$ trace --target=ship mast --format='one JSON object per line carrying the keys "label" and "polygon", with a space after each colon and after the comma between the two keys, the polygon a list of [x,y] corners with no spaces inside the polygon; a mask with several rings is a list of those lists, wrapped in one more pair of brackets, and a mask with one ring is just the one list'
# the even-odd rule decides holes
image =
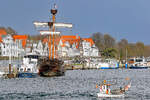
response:
{"label": "ship mast", "polygon": [[[51,39],[51,37],[52,37],[52,59],[54,59],[54,56],[56,58],[56,55],[55,55],[56,53],[55,52],[56,52],[56,46],[55,46],[55,35],[53,33],[52,36],[51,36],[51,34],[50,34],[50,39]],[[55,17],[57,13],[56,4],[54,4],[54,8],[53,9],[51,9],[51,14],[52,14],[52,23],[55,23]],[[49,49],[49,59],[51,59],[51,45],[50,45],[50,47],[49,47],[50,49]],[[55,26],[54,25],[52,26],[52,31],[55,32]],[[50,44],[51,44],[51,40],[49,40]],[[54,51],[55,48],[55,51]]]}
{"label": "ship mast", "polygon": [[56,31],[56,29],[61,28],[72,28],[72,24],[66,23],[57,23],[56,20],[57,9],[56,8],[56,4],[54,4],[54,6],[50,11],[52,16],[52,20],[49,21],[51,22],[34,22],[35,27],[41,27],[45,28],[44,27],[48,28],[48,30],[39,30],[41,35],[45,35],[48,36],[48,42],[47,40],[49,49],[48,53],[49,51],[48,59],[50,60],[44,60],[40,62],[39,67],[39,74],[42,76],[48,77],[55,76],[62,75],[64,74],[63,61],[58,58],[56,58],[57,56],[57,50],[58,44],[60,40],[60,32]]}
{"label": "ship mast", "polygon": [[52,21],[48,22],[36,22],[32,23],[36,26],[34,27],[47,27],[50,29],[48,30],[40,30],[40,34],[43,35],[48,35],[49,37],[48,41],[49,51],[49,59],[53,59],[52,60],[57,57],[57,44],[59,41],[58,37],[60,34],[60,32],[58,32],[57,33],[56,28],[72,28],[73,25],[69,23],[57,23],[56,20],[56,15],[58,11],[56,7],[56,4],[54,4],[54,7],[50,10],[52,17]]}

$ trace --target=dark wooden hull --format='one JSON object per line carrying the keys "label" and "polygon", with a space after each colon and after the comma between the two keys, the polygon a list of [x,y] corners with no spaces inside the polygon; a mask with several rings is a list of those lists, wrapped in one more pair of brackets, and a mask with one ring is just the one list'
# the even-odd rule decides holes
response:
{"label": "dark wooden hull", "polygon": [[61,76],[65,74],[64,66],[63,65],[63,61],[62,60],[54,59],[48,60],[50,59],[46,59],[42,61],[40,61],[40,62],[38,66],[39,66],[39,75],[43,77],[48,77]]}

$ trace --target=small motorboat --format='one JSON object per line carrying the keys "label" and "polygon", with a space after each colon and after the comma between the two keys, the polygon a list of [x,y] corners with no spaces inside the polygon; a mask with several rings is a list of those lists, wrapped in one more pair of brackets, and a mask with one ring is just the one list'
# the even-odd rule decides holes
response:
{"label": "small motorboat", "polygon": [[102,98],[109,97],[109,98],[114,97],[119,98],[117,97],[121,98],[119,97],[124,97],[125,96],[125,92],[131,87],[131,81],[129,84],[122,88],[120,86],[120,89],[111,90],[110,88],[111,84],[106,84],[106,80],[104,80],[104,82],[98,86],[95,86],[98,88],[99,86],[100,91],[101,92],[97,93],[97,96]]}
{"label": "small motorboat", "polygon": [[31,53],[28,53],[28,54],[24,56],[23,60],[23,64],[18,68],[18,78],[34,78],[38,76],[38,70],[37,66],[39,55]]}
{"label": "small motorboat", "polygon": [[140,58],[136,57],[138,58],[130,58],[128,63],[128,67],[131,69],[147,69],[148,68],[148,64],[145,58],[143,57],[144,58]]}

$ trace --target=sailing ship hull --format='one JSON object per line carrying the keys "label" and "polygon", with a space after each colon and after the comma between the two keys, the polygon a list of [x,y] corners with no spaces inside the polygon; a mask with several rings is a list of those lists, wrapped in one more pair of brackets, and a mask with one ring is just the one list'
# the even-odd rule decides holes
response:
{"label": "sailing ship hull", "polygon": [[103,97],[101,98],[106,97],[112,98],[113,97],[114,97],[118,98],[126,96],[123,94],[109,94],[97,93],[98,98],[99,97]]}
{"label": "sailing ship hull", "polygon": [[39,75],[43,77],[50,77],[57,76],[61,76],[65,74],[64,66],[63,65],[63,61],[56,59],[50,60],[46,59],[48,60],[43,61],[38,65],[39,67]]}

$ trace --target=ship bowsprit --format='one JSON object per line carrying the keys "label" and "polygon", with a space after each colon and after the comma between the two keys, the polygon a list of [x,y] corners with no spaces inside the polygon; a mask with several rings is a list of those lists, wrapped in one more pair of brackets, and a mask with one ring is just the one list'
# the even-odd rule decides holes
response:
{"label": "ship bowsprit", "polygon": [[40,61],[39,66],[38,64],[39,70],[39,75],[45,77],[46,77],[61,76],[65,74],[65,70],[63,65],[63,61],[58,59],[48,59],[46,60]]}

